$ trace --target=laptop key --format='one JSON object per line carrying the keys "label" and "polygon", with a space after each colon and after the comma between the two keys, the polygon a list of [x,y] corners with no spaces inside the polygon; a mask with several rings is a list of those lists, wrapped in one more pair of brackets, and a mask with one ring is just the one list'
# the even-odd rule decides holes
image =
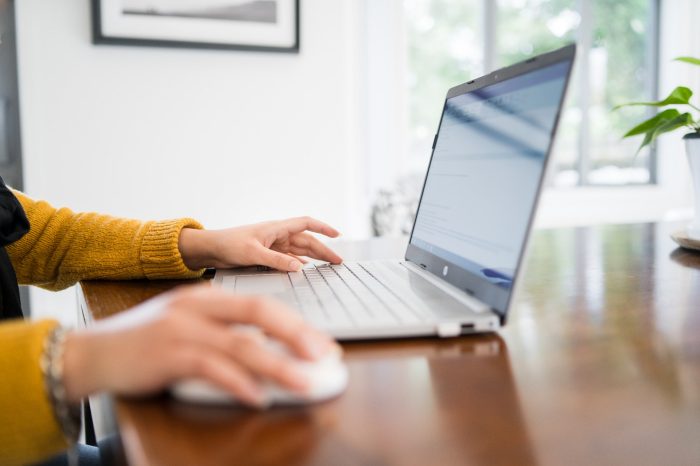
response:
{"label": "laptop key", "polygon": [[428,316],[433,320],[459,319],[465,315],[465,306],[452,297],[445,295],[428,282],[404,268],[390,269],[384,263],[366,263],[362,265],[367,267],[383,281],[399,293],[417,303],[424,303],[422,308],[414,307],[415,311]]}
{"label": "laptop key", "polygon": [[404,319],[411,320],[416,319],[420,322],[424,322],[428,320],[433,320],[434,316],[414,304],[413,303],[422,303],[423,301],[419,296],[414,293],[412,289],[403,282],[393,275],[392,271],[387,269],[384,264],[368,262],[358,263],[358,267],[364,270],[371,275],[383,286],[391,290],[391,295],[402,304],[401,309],[404,309]]}
{"label": "laptop key", "polygon": [[374,276],[357,263],[336,265],[324,265],[304,269],[299,272],[288,273],[290,283],[293,287],[305,318],[313,324],[323,328],[339,328],[358,325],[364,327],[389,326],[399,324],[418,324],[427,320],[399,298]]}

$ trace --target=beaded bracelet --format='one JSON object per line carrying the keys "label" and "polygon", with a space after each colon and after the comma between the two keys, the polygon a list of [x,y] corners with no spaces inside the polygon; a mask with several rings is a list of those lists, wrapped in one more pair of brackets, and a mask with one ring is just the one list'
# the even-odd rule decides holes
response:
{"label": "beaded bracelet", "polygon": [[71,446],[77,443],[80,431],[81,421],[80,405],[68,402],[63,381],[63,372],[64,352],[67,330],[57,326],[47,337],[44,344],[44,349],[40,361],[40,365],[44,378],[45,386],[53,408],[54,414],[67,442]]}

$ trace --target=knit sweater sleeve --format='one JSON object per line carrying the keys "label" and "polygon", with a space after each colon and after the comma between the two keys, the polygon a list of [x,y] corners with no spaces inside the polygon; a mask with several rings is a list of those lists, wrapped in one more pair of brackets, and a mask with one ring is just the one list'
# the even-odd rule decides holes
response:
{"label": "knit sweater sleeve", "polygon": [[31,464],[64,450],[67,446],[47,396],[39,363],[44,341],[50,331],[58,324],[54,321],[48,320],[31,323],[17,321],[0,324],[0,394],[0,411],[2,418],[0,425],[0,464],[5,465]]}
{"label": "knit sweater sleeve", "polygon": [[182,228],[203,228],[198,222],[189,218],[157,222],[153,221],[144,222],[93,213],[76,213],[66,208],[56,209],[44,201],[35,201],[22,193],[14,191],[29,218],[30,230],[26,235],[6,248],[20,284],[31,284],[53,290],[63,289],[83,279],[192,278],[200,276],[203,270],[191,270],[184,264],[178,248],[179,235]]}

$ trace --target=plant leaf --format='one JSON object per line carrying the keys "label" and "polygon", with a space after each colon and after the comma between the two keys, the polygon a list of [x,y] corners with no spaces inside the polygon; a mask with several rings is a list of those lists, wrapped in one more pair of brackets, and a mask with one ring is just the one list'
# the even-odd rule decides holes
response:
{"label": "plant leaf", "polygon": [[637,154],[646,146],[652,143],[660,135],[674,130],[681,127],[690,125],[694,123],[691,113],[683,113],[669,120],[667,120],[654,128],[646,132],[643,142],[637,150]]}
{"label": "plant leaf", "polygon": [[625,138],[653,131],[664,124],[680,115],[679,111],[675,109],[668,109],[639,124],[624,134],[623,138]]}
{"label": "plant leaf", "polygon": [[688,104],[693,93],[688,87],[680,86],[674,89],[666,98],[660,101],[646,102],[636,102],[618,105],[612,109],[616,110],[622,107],[629,106],[654,106],[658,107],[677,104]]}
{"label": "plant leaf", "polygon": [[696,65],[700,65],[700,59],[697,58],[684,56],[685,57],[678,57],[673,60],[678,61]]}

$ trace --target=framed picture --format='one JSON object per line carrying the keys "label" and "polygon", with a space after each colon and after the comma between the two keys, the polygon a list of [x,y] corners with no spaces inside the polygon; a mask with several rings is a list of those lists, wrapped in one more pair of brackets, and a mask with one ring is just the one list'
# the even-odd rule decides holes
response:
{"label": "framed picture", "polygon": [[226,49],[297,53],[299,49],[299,0],[92,0],[93,32],[93,42],[99,44],[136,45]]}

